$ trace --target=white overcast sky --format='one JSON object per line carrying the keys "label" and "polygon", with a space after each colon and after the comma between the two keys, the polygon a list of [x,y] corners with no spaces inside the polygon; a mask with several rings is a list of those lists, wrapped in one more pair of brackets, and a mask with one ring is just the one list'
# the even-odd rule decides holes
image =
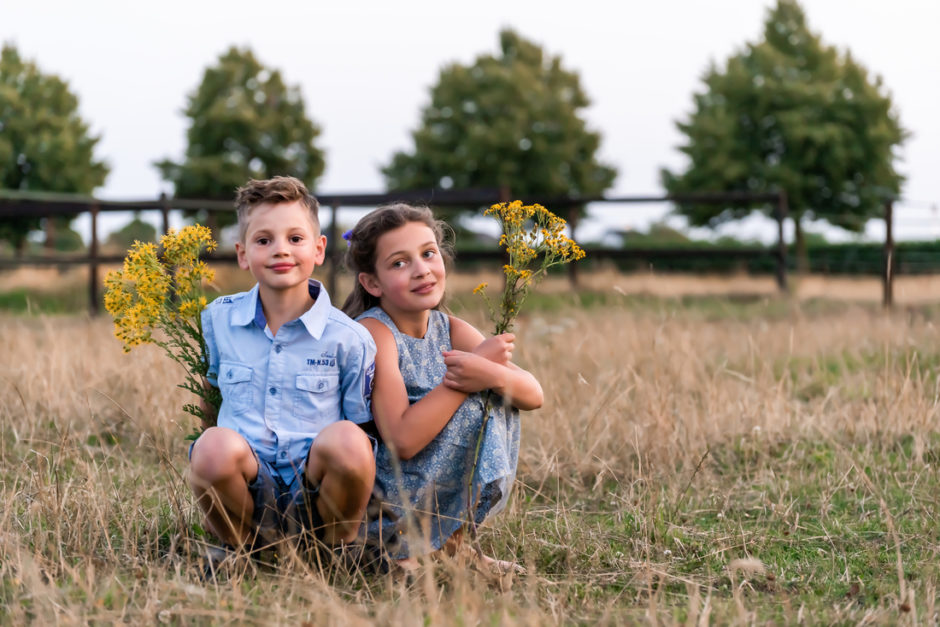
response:
{"label": "white overcast sky", "polygon": [[[111,199],[146,199],[168,189],[151,163],[163,157],[181,158],[185,145],[184,99],[198,84],[205,68],[232,44],[250,46],[263,64],[280,69],[287,83],[301,86],[310,116],[324,129],[319,143],[327,152],[327,169],[316,187],[323,193],[384,190],[380,169],[397,149],[410,148],[410,135],[442,66],[451,62],[471,63],[478,54],[497,51],[499,29],[508,25],[563,59],[564,67],[578,71],[592,104],[585,113],[590,125],[603,133],[601,157],[620,171],[611,194],[660,194],[659,168],[682,166],[675,120],[685,118],[709,61],[721,62],[747,42],[757,41],[771,0],[695,0],[550,2],[546,0],[481,0],[459,3],[425,0],[324,2],[319,0],[258,2],[205,0],[138,2],[122,0],[0,0],[0,41],[13,44],[44,71],[62,76],[79,96],[81,113],[101,139],[97,153],[112,169],[98,196]],[[824,42],[850,51],[872,74],[881,76],[912,136],[903,149],[899,168],[907,177],[898,230],[905,230],[905,218],[923,234],[939,236],[940,172],[940,0],[802,0],[812,30],[822,34]],[[607,220],[628,227],[631,217]],[[646,211],[662,214],[663,206]]]}

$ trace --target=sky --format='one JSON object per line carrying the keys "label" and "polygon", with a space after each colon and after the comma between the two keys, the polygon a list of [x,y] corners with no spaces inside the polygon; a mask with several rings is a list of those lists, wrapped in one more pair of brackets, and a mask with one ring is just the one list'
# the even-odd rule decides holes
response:
{"label": "sky", "polygon": [[[686,119],[709,63],[718,63],[761,37],[764,18],[773,0],[658,0],[583,0],[576,3],[527,0],[481,0],[459,4],[432,0],[269,1],[173,0],[145,3],[111,0],[0,0],[0,41],[15,45],[23,56],[65,79],[80,99],[80,113],[100,139],[96,155],[109,163],[112,172],[96,196],[109,199],[150,199],[172,188],[160,180],[154,160],[183,157],[187,120],[182,113],[188,95],[196,89],[207,66],[232,45],[249,46],[263,64],[281,70],[286,83],[302,88],[309,116],[323,128],[318,144],[326,150],[327,168],[316,188],[323,193],[383,191],[380,169],[397,150],[412,148],[410,136],[442,67],[455,62],[470,64],[480,54],[497,52],[499,29],[510,26],[576,71],[592,103],[584,112],[589,126],[603,134],[600,157],[620,172],[608,195],[660,195],[659,169],[683,167],[675,121]],[[940,237],[940,42],[940,0],[802,0],[810,28],[828,44],[850,52],[891,92],[903,126],[913,134],[901,150],[898,169],[907,176],[895,228],[898,237]],[[594,227],[643,228],[669,209],[663,204],[593,207]],[[766,237],[767,225],[757,220],[735,228],[741,236]],[[868,236],[879,237],[884,225],[872,223]]]}

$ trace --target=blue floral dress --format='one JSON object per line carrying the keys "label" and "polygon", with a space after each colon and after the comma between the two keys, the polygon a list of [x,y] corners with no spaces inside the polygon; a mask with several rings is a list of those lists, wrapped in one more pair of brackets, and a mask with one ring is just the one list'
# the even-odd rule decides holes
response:
{"label": "blue floral dress", "polygon": [[[376,516],[374,506],[367,524],[368,543],[383,547],[393,559],[401,559],[441,548],[446,540],[458,530],[467,518],[467,477],[473,465],[475,449],[483,415],[483,393],[469,395],[442,430],[422,451],[408,460],[398,460],[384,443],[379,445],[376,455],[375,497],[381,510]],[[490,403],[492,407],[481,447],[480,459],[474,479],[474,490],[477,496],[474,520],[478,523],[504,508],[517,470],[520,433],[520,423],[517,409],[504,408],[501,396],[492,394]],[[359,317],[377,319],[390,329],[398,347],[399,367],[405,383],[409,402],[413,404],[442,382],[446,370],[442,352],[451,349],[449,317],[440,311],[432,309],[425,338],[415,338],[400,332],[390,317],[381,308],[373,307]]]}

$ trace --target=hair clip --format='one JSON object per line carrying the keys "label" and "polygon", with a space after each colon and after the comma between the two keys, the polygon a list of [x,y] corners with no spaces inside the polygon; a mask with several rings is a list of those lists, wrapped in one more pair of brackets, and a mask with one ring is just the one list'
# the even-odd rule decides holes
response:
{"label": "hair clip", "polygon": [[347,246],[351,245],[352,233],[352,229],[351,229],[349,230],[348,230],[342,235],[343,239],[347,241]]}

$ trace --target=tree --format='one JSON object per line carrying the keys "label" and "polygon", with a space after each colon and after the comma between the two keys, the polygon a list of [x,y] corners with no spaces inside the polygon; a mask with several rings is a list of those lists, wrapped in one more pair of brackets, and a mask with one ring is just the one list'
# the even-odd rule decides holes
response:
{"label": "tree", "polygon": [[[156,164],[164,179],[174,184],[176,197],[223,200],[233,199],[235,190],[250,178],[261,179],[277,175],[293,175],[311,188],[325,168],[323,152],[313,144],[320,133],[319,127],[307,117],[304,100],[298,87],[285,85],[279,71],[266,69],[249,50],[232,47],[220,57],[217,64],[206,69],[201,84],[189,97],[185,114],[190,120],[185,157],[181,164],[166,159]],[[219,221],[224,225],[234,221],[234,213]]]}
{"label": "tree", "polygon": [[616,175],[615,169],[598,162],[596,155],[601,139],[599,133],[588,130],[579,112],[589,104],[577,73],[563,69],[560,57],[546,55],[538,45],[526,40],[512,30],[500,32],[500,56],[480,55],[470,67],[454,63],[442,69],[437,84],[431,89],[431,103],[423,109],[419,128],[413,132],[414,148],[411,152],[397,152],[383,171],[390,189],[507,187],[516,198],[561,195],[598,195],[610,186]]}
{"label": "tree", "polygon": [[[95,160],[94,149],[100,138],[89,133],[89,126],[78,114],[78,99],[70,90],[68,84],[57,76],[43,73],[33,62],[23,59],[13,45],[4,45],[0,51],[0,188],[21,191],[40,191],[89,194],[105,181],[109,168],[104,162]],[[42,215],[2,219],[0,223],[0,239],[10,241],[19,255],[23,251],[28,233],[41,227]],[[72,218],[56,220],[62,230],[66,230]]]}
{"label": "tree", "polygon": [[129,250],[136,240],[145,243],[158,241],[157,232],[156,228],[149,223],[142,220],[139,214],[135,214],[134,218],[121,228],[111,233],[108,237],[106,243],[122,251]]}
{"label": "tree", "polygon": [[[868,218],[882,215],[884,201],[899,192],[903,178],[894,168],[895,151],[907,136],[880,79],[869,80],[866,70],[848,54],[822,44],[819,36],[809,31],[804,13],[795,0],[781,0],[768,14],[762,40],[730,58],[723,69],[711,66],[704,77],[705,91],[694,95],[694,109],[688,121],[676,124],[687,140],[680,148],[691,160],[682,174],[662,170],[662,182],[670,194],[716,191],[786,192],[795,227],[797,248],[804,267],[806,259],[802,220],[819,218],[850,231],[860,232]],[[752,207],[682,204],[676,208],[695,226],[711,226],[747,215]]]}

